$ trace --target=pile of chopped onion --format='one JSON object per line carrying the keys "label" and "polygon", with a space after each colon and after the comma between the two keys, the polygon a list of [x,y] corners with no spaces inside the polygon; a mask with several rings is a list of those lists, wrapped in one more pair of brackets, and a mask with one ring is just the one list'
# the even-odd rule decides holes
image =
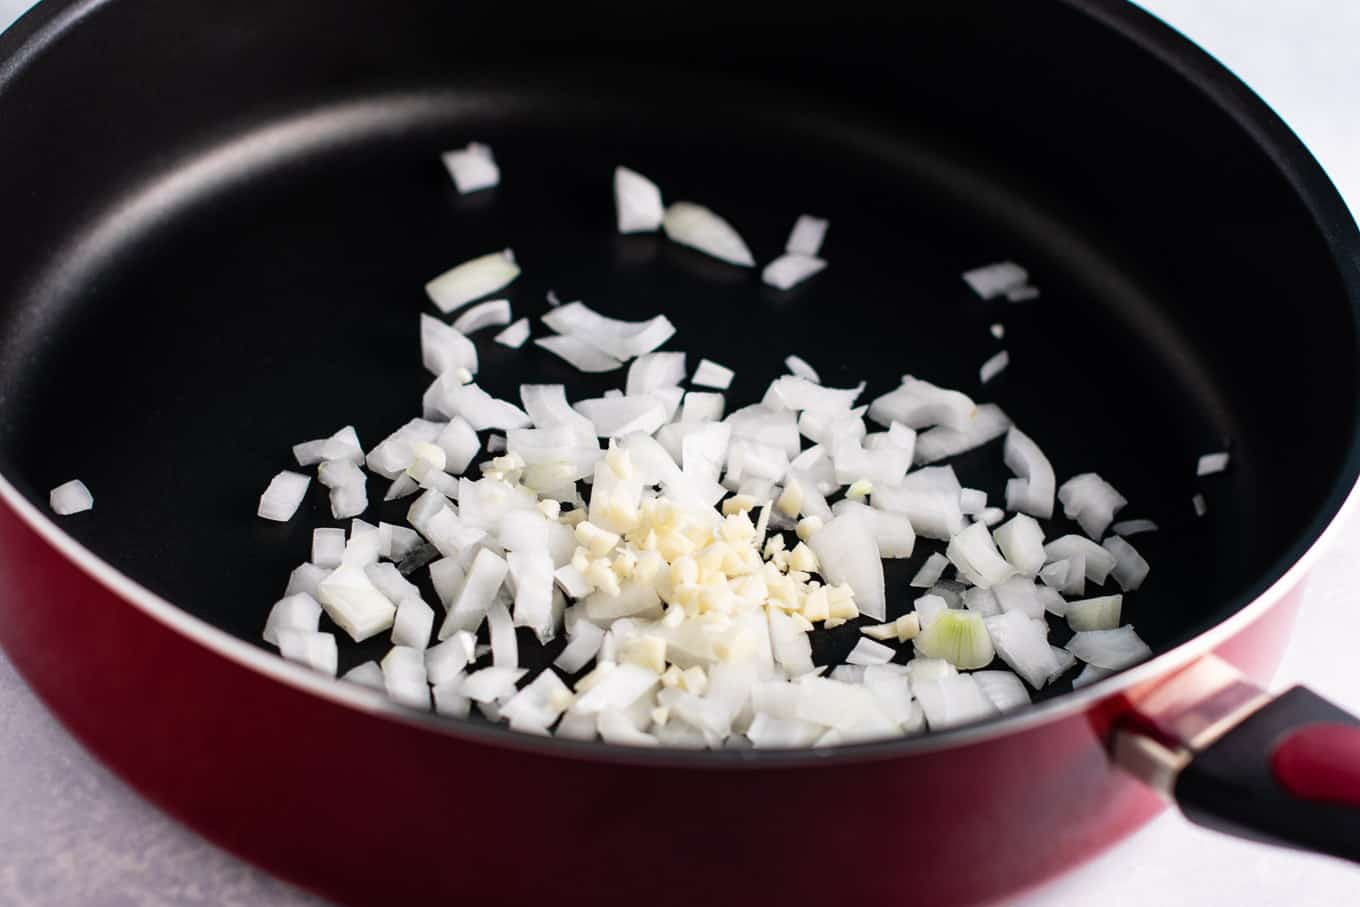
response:
{"label": "pile of chopped onion", "polygon": [[[353,427],[295,446],[294,457],[328,490],[330,515],[350,525],[315,529],[309,560],[295,569],[266,622],[263,638],[290,659],[334,675],[341,661],[336,630],[357,642],[381,636],[391,642],[385,657],[352,667],[343,679],[381,692],[402,706],[461,718],[474,712],[520,731],[638,746],[709,747],[827,746],[956,726],[1024,706],[1034,693],[1085,666],[1073,683],[1087,684],[1151,655],[1125,619],[1125,597],[1145,583],[1150,567],[1126,537],[1157,528],[1147,520],[1112,521],[1128,503],[1106,479],[1088,471],[1059,484],[1049,458],[999,407],[907,374],[896,388],[826,387],[812,365],[793,355],[759,400],[727,400],[733,369],[664,348],[676,331],[664,314],[633,322],[607,317],[581,302],[551,302],[529,356],[553,355],[586,373],[624,372],[617,390],[584,399],[564,385],[523,385],[516,400],[498,399],[476,384],[480,341],[521,349],[532,330],[505,299],[477,302],[513,283],[521,271],[508,250],[467,261],[429,282],[426,293],[451,323],[420,316],[421,360],[432,375],[421,413],[365,452]],[[615,215],[620,233],[655,232],[736,265],[754,264],[746,243],[710,209],[684,201],[665,206],[658,187],[622,166],[614,172]],[[818,271],[827,221],[803,215],[763,279],[782,290]],[[947,459],[988,445],[1013,473],[1001,502],[962,484]],[[963,275],[978,296],[1019,300],[1037,295],[1024,268],[1006,261]],[[308,494],[309,476],[286,470],[272,480],[260,501],[260,517],[288,521]],[[444,159],[462,193],[494,185],[499,176],[488,148],[473,145]],[[389,481],[383,500],[407,500],[406,525],[366,523],[369,472]],[[910,587],[887,589],[885,561],[918,557]],[[69,484],[53,491],[53,509],[80,505]],[[1007,365],[1000,351],[980,371],[985,384]],[[1201,475],[1226,466],[1225,454],[1204,457]],[[1052,523],[1056,502],[1081,533]],[[845,644],[813,647],[813,635],[829,633]],[[831,649],[844,653],[841,665],[818,661]]]}

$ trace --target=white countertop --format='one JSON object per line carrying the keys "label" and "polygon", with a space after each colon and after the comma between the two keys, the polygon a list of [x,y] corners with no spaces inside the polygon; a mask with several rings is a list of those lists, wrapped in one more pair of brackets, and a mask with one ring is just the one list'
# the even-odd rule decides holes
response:
{"label": "white countertop", "polygon": [[[9,907],[67,907],[90,905],[290,907],[320,902],[244,864],[207,843],[148,805],[80,748],[37,701],[0,654],[0,852],[0,903]],[[1208,48],[1277,108],[1321,160],[1356,211],[1360,207],[1360,4],[1353,0],[1144,0],[1143,4]],[[1358,901],[1360,870],[1338,862],[1242,842],[1193,827],[1172,811],[1091,863],[1012,901],[1012,907],[1099,904],[1103,907],[1132,907],[1231,904],[1247,907],[1334,907]],[[1314,573],[1300,625],[1278,678],[1278,685],[1300,682],[1360,713],[1360,665],[1355,642],[1360,636],[1360,521],[1353,521]],[[27,0],[0,0],[0,27],[29,5]]]}

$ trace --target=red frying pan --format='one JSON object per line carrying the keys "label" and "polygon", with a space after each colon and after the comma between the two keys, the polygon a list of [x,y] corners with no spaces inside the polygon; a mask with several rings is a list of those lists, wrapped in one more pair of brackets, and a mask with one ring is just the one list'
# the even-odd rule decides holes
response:
{"label": "red frying pan", "polygon": [[[1358,476],[1360,234],[1316,162],[1260,101],[1207,56],[1134,7],[1099,0],[929,2],[887,12],[710,7],[534,10],[435,2],[46,1],[0,38],[0,194],[10,226],[0,270],[0,643],[40,696],[89,748],[151,799],[217,843],[293,881],[347,903],[786,903],[978,903],[1054,875],[1137,828],[1173,797],[1195,822],[1351,859],[1360,857],[1360,748],[1354,720],[1302,688],[1274,697],[1260,690],[1281,656],[1303,582]],[[814,348],[834,378],[886,381],[909,367],[949,386],[971,381],[996,315],[957,281],[965,267],[1007,256],[1026,262],[1045,291],[1040,304],[1005,309],[1012,365],[994,398],[1045,447],[1061,475],[1097,468],[1164,529],[1141,548],[1155,569],[1130,616],[1157,657],[1080,691],[1060,684],[1029,708],[997,720],[918,737],[813,751],[653,752],[518,735],[496,725],[424,715],[281,661],[257,642],[264,617],[326,508],[318,495],[294,524],[264,525],[252,516],[262,482],[285,465],[289,444],[350,421],[375,441],[406,419],[425,382],[414,353],[421,281],[456,261],[512,244],[528,266],[514,305],[535,315],[554,286],[622,316],[642,298],[710,357],[741,364],[733,395],[755,396],[789,351]],[[835,268],[786,297],[678,247],[612,234],[608,174],[630,160],[684,197],[719,199],[764,258],[780,247],[791,215],[806,209],[832,218]],[[472,137],[493,143],[507,179],[490,197],[456,197],[437,154]],[[504,395],[526,380],[582,380],[559,363],[507,350],[483,361],[487,389]],[[54,523],[46,490],[77,474],[96,492],[95,511]],[[1194,458],[1228,445],[1234,468],[1199,482]],[[970,484],[995,491],[1005,472],[979,461],[958,463]],[[889,608],[910,606],[902,583]]]}

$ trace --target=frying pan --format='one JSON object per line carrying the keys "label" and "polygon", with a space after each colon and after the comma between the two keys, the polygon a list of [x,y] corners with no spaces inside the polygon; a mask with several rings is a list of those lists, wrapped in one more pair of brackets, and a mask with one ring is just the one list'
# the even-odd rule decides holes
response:
{"label": "frying pan", "polygon": [[[1132,6],[1098,0],[914,4],[888,11],[711,6],[517,9],[489,4],[200,0],[47,0],[0,38],[0,193],[10,226],[0,270],[0,640],[17,667],[74,734],[149,798],[223,846],[309,888],[352,904],[700,901],[978,903],[1055,875],[1132,831],[1174,797],[1193,820],[1267,840],[1360,858],[1360,774],[1355,721],[1301,688],[1273,698],[1261,691],[1282,653],[1305,575],[1356,483],[1360,235],[1334,190],[1294,136],[1242,84],[1186,41]],[[891,384],[904,370],[968,390],[995,345],[986,326],[1002,320],[1013,365],[986,393],[1045,446],[1060,476],[1096,469],[1164,529],[1139,544],[1154,570],[1127,613],[1158,656],[1081,691],[1060,684],[1013,716],[924,736],[813,751],[653,752],[518,735],[496,725],[423,715],[281,661],[257,644],[265,613],[328,511],[316,491],[291,524],[255,520],[255,499],[295,442],[352,421],[371,444],[415,413],[425,380],[415,354],[422,282],[458,261],[510,245],[526,270],[510,297],[520,314],[540,315],[548,288],[624,318],[669,313],[681,348],[738,367],[732,399],[756,396],[791,351],[813,360],[829,383]],[[617,162],[637,166],[677,197],[714,205],[767,261],[803,210],[831,218],[827,272],[788,294],[659,238],[614,235],[608,178]],[[540,352],[483,346],[483,384],[500,395],[527,381],[566,381],[582,396],[605,388]],[[1005,257],[1026,263],[1043,293],[1033,304],[981,303],[959,282],[960,270]],[[505,178],[495,191],[459,198],[440,169],[438,152],[474,138],[494,146]],[[75,475],[95,491],[95,511],[53,523],[46,490]],[[1006,475],[992,449],[957,459],[964,482],[998,495]],[[1197,481],[1195,457],[1227,447],[1231,470]],[[910,607],[904,582],[925,551],[889,576],[890,610]],[[819,635],[818,660],[842,658],[854,633]],[[341,669],[381,652],[347,647]]]}

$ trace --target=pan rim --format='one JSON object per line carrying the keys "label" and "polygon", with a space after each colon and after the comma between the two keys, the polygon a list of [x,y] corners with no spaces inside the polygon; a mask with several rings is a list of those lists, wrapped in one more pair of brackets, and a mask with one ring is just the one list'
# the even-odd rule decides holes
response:
{"label": "pan rim", "polygon": [[[1227,618],[1141,665],[1008,716],[921,735],[817,749],[759,751],[646,749],[523,734],[497,724],[454,720],[394,704],[379,692],[318,674],[215,627],[150,591],[76,541],[0,473],[0,498],[18,518],[71,563],[128,604],[218,656],[303,692],[363,713],[471,743],[504,747],[551,758],[572,758],[640,766],[671,766],[698,769],[794,767],[911,756],[980,744],[1086,713],[1095,706],[1189,663],[1254,623],[1302,580],[1357,506],[1360,469],[1360,414],[1352,413],[1350,448],[1329,493],[1291,546],[1274,560],[1258,583],[1223,604],[1236,607]],[[1156,17],[1124,0],[1055,0],[1122,35],[1186,78],[1190,90],[1203,91],[1264,150],[1306,205],[1330,250],[1356,321],[1360,323],[1360,269],[1347,256],[1360,263],[1360,232],[1341,197],[1312,154],[1269,106],[1209,53]],[[109,0],[45,0],[0,36],[0,90],[51,42]]]}

